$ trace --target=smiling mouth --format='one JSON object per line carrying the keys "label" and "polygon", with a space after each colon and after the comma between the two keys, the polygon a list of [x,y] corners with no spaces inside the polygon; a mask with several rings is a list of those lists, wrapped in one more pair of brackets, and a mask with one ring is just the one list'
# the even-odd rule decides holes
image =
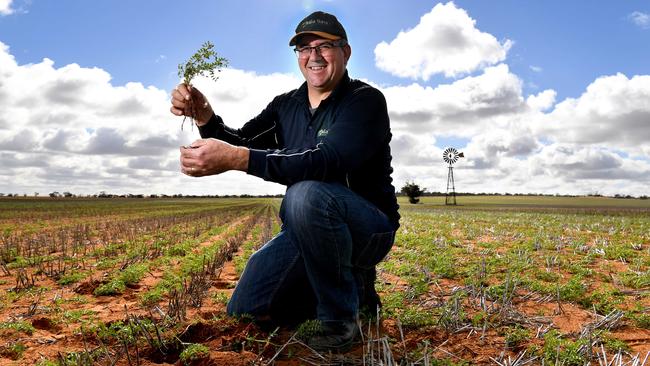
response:
{"label": "smiling mouth", "polygon": [[312,66],[308,67],[310,70],[315,71],[320,71],[326,68],[324,67],[326,66]]}

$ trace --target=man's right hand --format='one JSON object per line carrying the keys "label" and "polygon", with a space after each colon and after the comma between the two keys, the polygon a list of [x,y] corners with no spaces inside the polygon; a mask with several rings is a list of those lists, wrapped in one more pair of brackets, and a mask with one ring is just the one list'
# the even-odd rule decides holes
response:
{"label": "man's right hand", "polygon": [[197,89],[188,85],[181,83],[172,91],[171,106],[170,110],[172,114],[179,116],[186,116],[194,118],[196,124],[199,126],[206,124],[212,116],[213,111],[209,103],[203,94]]}

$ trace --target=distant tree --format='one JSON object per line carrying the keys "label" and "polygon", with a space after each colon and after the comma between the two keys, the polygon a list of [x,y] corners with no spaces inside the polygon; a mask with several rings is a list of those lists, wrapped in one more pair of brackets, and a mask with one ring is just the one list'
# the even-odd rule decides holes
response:
{"label": "distant tree", "polygon": [[57,191],[53,191],[55,192],[51,192],[49,195],[50,197],[55,198],[60,197],[60,193]]}
{"label": "distant tree", "polygon": [[64,192],[63,191],[63,196],[67,198],[72,197],[73,197],[73,194],[70,192],[66,192],[68,191]]}
{"label": "distant tree", "polygon": [[407,181],[405,185],[402,187],[401,192],[409,197],[409,202],[412,204],[416,204],[420,201],[418,197],[424,194],[426,190],[427,189],[421,189],[418,185],[413,182],[409,182]]}
{"label": "distant tree", "polygon": [[39,192],[34,192],[34,197],[38,197],[39,196]]}

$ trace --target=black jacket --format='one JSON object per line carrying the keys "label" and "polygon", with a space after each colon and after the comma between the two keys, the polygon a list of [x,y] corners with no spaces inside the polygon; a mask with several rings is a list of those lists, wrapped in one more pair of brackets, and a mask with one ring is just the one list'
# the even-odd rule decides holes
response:
{"label": "black jacket", "polygon": [[216,138],[238,146],[246,146],[251,149],[247,173],[273,182],[288,185],[304,180],[339,182],[374,204],[387,215],[397,228],[399,219],[398,208],[391,176],[392,170],[389,143],[391,139],[389,120],[385,98],[380,91],[361,81],[349,79],[347,71],[342,80],[329,97],[322,101],[312,116],[308,99],[306,82],[296,90],[277,96],[262,112],[239,129],[228,128],[219,116],[213,115],[209,122],[199,128],[202,138]]}

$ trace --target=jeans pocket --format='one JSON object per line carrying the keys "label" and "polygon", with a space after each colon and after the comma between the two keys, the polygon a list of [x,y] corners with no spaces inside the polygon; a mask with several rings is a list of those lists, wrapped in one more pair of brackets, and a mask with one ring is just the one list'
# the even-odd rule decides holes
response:
{"label": "jeans pocket", "polygon": [[359,250],[354,264],[355,266],[367,269],[372,268],[382,260],[389,252],[394,242],[395,232],[391,230],[390,232],[376,233],[372,234],[367,244]]}

